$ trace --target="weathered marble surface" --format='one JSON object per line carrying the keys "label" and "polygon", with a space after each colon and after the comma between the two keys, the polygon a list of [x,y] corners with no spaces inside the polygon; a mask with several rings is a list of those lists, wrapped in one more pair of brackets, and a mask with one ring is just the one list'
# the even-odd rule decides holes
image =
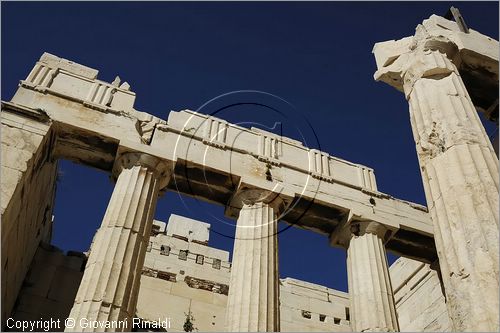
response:
{"label": "weathered marble surface", "polygon": [[159,191],[161,186],[161,178],[170,172],[160,160],[149,155],[144,154],[129,153],[123,155],[116,163],[114,172],[118,178],[101,225],[93,240],[84,274],[70,316],[78,324],[65,331],[94,331],[92,327],[84,327],[80,325],[82,319],[90,321],[127,321],[127,325],[120,326],[120,330],[125,331],[132,326],[131,320],[135,313],[140,283],[140,278],[150,234]]}
{"label": "weathered marble surface", "polygon": [[452,331],[452,325],[449,317],[443,292],[443,288],[438,273],[435,269],[431,269],[429,264],[425,264],[414,260],[404,258],[400,258],[391,265],[389,271],[393,287],[400,332],[448,332]]}
{"label": "weathered marble surface", "polygon": [[40,241],[49,241],[52,221],[53,201],[55,194],[55,184],[57,173],[57,164],[53,157],[52,146],[55,137],[50,119],[43,112],[30,111],[31,117],[24,117],[21,108],[20,113],[2,112],[1,121],[1,212],[1,256],[2,272],[1,277],[2,289],[1,303],[2,327],[11,312],[33,257]]}
{"label": "weathered marble surface", "polygon": [[[484,91],[488,91],[493,86],[498,93],[498,71],[499,45],[497,41],[473,31],[469,35],[460,31],[455,23],[433,15],[417,27],[415,36],[393,41],[375,44],[374,51],[378,67],[375,77],[403,91],[410,105],[410,117],[428,205],[434,227],[435,241],[445,288],[448,309],[455,331],[499,331],[499,239],[498,234],[499,212],[499,162],[491,143],[481,123],[475,105],[495,97],[481,95],[477,97],[472,81],[466,89],[464,77],[472,67],[477,76],[485,77],[481,83]],[[495,103],[498,109],[498,94]]]}

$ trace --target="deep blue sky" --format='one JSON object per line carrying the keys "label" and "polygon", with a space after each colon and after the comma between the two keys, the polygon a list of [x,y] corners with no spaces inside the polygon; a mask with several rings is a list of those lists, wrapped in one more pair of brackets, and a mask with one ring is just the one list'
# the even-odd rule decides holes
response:
{"label": "deep blue sky", "polygon": [[[135,108],[166,119],[170,110],[196,109],[209,100],[223,93],[243,89],[253,89],[272,93],[290,102],[312,125],[322,149],[332,155],[375,168],[379,190],[400,198],[424,204],[425,200],[408,115],[408,106],[401,93],[386,85],[374,81],[375,62],[371,52],[373,43],[413,35],[416,25],[432,14],[444,15],[452,4],[460,9],[469,27],[498,39],[498,2],[400,2],[369,3],[365,2],[267,3],[104,3],[90,2],[70,3],[54,2],[48,3],[2,2],[2,74],[2,100],[10,100],[20,79],[24,79],[42,53],[45,51],[100,70],[99,79],[111,82],[117,75],[129,82],[137,97]],[[54,243],[66,250],[87,250],[94,232],[100,223],[114,185],[103,172],[64,161],[60,164],[61,174],[56,201]],[[344,250],[329,248],[326,238],[312,233],[292,228],[279,235],[280,277],[293,277],[347,291]],[[156,218],[165,221],[172,212],[213,223],[214,230],[228,230],[214,216],[223,217],[223,208],[187,200],[185,206],[175,193],[169,193],[159,200]],[[210,245],[232,251],[233,240],[213,232]],[[223,116],[229,120],[256,120],[246,110],[243,114]],[[258,110],[260,122],[269,120],[263,110]],[[493,132],[492,126],[487,126],[488,134]]]}

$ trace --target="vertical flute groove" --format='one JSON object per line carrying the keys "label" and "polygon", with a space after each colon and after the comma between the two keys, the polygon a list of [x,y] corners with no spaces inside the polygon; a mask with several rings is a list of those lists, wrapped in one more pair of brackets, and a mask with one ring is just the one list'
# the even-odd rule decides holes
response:
{"label": "vertical flute groove", "polygon": [[[140,274],[146,250],[145,243],[148,239],[159,190],[159,175],[155,169],[139,165],[129,165],[120,172],[116,184],[101,225],[94,238],[87,266],[72,309],[69,317],[75,319],[77,325],[66,331],[82,331],[83,327],[78,324],[80,319],[84,318],[90,320],[127,321],[127,326],[118,327],[118,330],[131,331],[131,319],[135,312],[140,280]],[[88,327],[84,330],[93,330],[94,328]]]}
{"label": "vertical flute groove", "polygon": [[278,273],[277,267],[276,218],[275,209],[264,202],[255,202],[251,204],[246,204],[241,208],[238,219],[233,255],[233,266],[232,266],[228,299],[228,305],[240,310],[235,312],[229,307],[226,316],[226,327],[230,331],[244,332],[279,331],[279,306],[277,285]]}
{"label": "vertical flute groove", "polygon": [[351,304],[351,327],[353,331],[367,332],[372,331],[379,331],[390,332],[399,331],[399,329],[390,279],[384,245],[380,235],[376,233],[364,232],[358,236],[353,235],[349,244],[347,257],[349,292]]}
{"label": "vertical flute groove", "polygon": [[[427,189],[426,194],[430,214],[434,224],[436,245],[444,283],[448,309],[455,330],[464,331],[498,331],[499,306],[498,297],[499,290],[498,283],[499,278],[498,255],[499,250],[498,229],[498,192],[499,188],[498,169],[498,160],[496,156],[475,108],[455,66],[450,63],[450,74],[437,78],[417,78],[408,96],[412,128],[414,134],[423,181]],[[426,66],[434,66],[427,60],[428,54],[421,54],[419,60]],[[446,55],[436,51],[431,51],[432,57],[445,59]]]}

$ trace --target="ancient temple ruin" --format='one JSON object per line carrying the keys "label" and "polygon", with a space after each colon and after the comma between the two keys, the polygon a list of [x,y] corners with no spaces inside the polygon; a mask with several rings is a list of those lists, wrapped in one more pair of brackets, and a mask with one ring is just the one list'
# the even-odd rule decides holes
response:
{"label": "ancient temple ruin", "polygon": [[[199,331],[498,331],[499,308],[498,299],[498,158],[477,114],[482,111],[492,121],[498,121],[498,42],[471,29],[437,16],[432,16],[417,27],[415,35],[401,40],[378,43],[373,47],[378,69],[374,77],[403,92],[410,105],[410,115],[428,207],[408,202],[378,191],[373,169],[304,146],[301,142],[255,128],[244,128],[215,117],[188,110],[170,113],[166,121],[134,109],[135,96],[127,83],[100,81],[96,70],[45,52],[10,101],[2,101],[2,329],[7,319],[28,320],[43,317],[73,318],[77,324],[66,331],[103,330],[81,326],[81,320],[126,322],[126,326],[114,330],[131,330],[135,318],[147,323],[161,315],[152,304],[163,304],[178,320],[167,330],[184,330],[179,324],[186,310],[195,314]],[[66,256],[49,246],[58,159],[66,159],[107,171],[116,182],[106,213],[88,254],[70,253]],[[349,294],[279,276],[277,245],[277,220],[324,235],[331,245],[347,250]],[[173,190],[225,207],[225,215],[237,220],[232,264],[227,252],[208,246],[208,224],[174,216],[167,225],[153,220],[158,195]],[[386,250],[401,256],[389,269]]]}

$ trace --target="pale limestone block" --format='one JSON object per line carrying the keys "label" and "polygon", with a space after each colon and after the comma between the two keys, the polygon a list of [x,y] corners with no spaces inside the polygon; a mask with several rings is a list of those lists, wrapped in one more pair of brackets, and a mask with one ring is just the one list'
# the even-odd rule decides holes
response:
{"label": "pale limestone block", "polygon": [[[189,306],[189,301],[185,298],[174,296],[169,294],[168,291],[164,291],[157,289],[148,288],[141,285],[137,308],[137,314],[140,318],[147,319],[152,319],[165,317],[173,315],[169,311],[171,306],[177,306],[181,307],[185,303],[186,310]],[[179,304],[178,299],[185,301],[184,303]]]}
{"label": "pale limestone block", "polygon": [[31,132],[26,130],[8,126],[2,124],[2,130],[1,134],[2,144],[10,147],[31,152],[35,152],[43,139],[43,136]]}
{"label": "pale limestone block", "polygon": [[50,87],[51,90],[56,91],[61,94],[67,95],[69,97],[85,101],[93,85],[93,82],[89,80],[84,80],[80,78],[65,72],[60,72],[54,79]]}
{"label": "pale limestone block", "polygon": [[395,291],[396,307],[401,331],[447,331],[451,330],[451,322],[448,315],[445,301],[442,291],[440,282],[436,271],[430,269],[429,265],[425,265],[416,261],[404,258],[400,258],[390,267],[390,273],[392,281],[399,281]]}
{"label": "pale limestone block", "polygon": [[2,166],[22,172],[26,171],[28,167],[28,163],[33,156],[33,152],[17,149],[6,145],[2,145],[1,154],[1,160]]}
{"label": "pale limestone block", "polygon": [[190,308],[191,300],[187,298],[173,295],[170,295],[157,304],[161,306],[162,314],[160,318],[164,316],[167,316],[171,318],[171,322],[173,327],[178,327],[182,328],[186,318],[186,314],[188,313]]}
{"label": "pale limestone block", "polygon": [[119,89],[113,94],[113,98],[110,104],[110,107],[116,110],[121,111],[132,112],[136,97],[135,93]]}
{"label": "pale limestone block", "polygon": [[170,293],[173,295],[176,295],[188,298],[195,299],[208,304],[212,302],[213,297],[213,293],[210,291],[199,289],[192,288],[188,286],[185,282],[177,282],[172,285]]}
{"label": "pale limestone block", "polygon": [[141,278],[141,288],[147,288],[152,289],[156,291],[160,291],[166,293],[170,293],[171,291],[172,285],[175,283],[168,281],[152,277],[144,276],[144,274]]}
{"label": "pale limestone block", "polygon": [[[6,125],[6,132],[10,129],[17,129],[31,133],[27,136],[24,137],[28,140],[37,140],[36,134],[43,137],[49,130],[51,125],[43,111],[26,108],[26,109],[18,105],[16,106],[19,107],[29,114],[32,113],[35,119],[18,114],[7,112],[3,112],[1,117],[2,129],[2,137],[5,133],[3,130]],[[37,117],[42,117],[42,120],[36,120]],[[29,138],[31,134],[34,134],[33,138]]]}
{"label": "pale limestone block", "polygon": [[[293,321],[292,317],[292,313],[293,309],[292,308],[288,306],[283,304],[283,303],[280,298],[280,328],[282,331],[286,330],[286,326],[285,323],[290,323]],[[281,294],[280,292],[280,296],[281,298]]]}
{"label": "pale limestone block", "polygon": [[310,308],[312,312],[319,314],[333,313],[335,312],[332,303],[323,300],[319,300],[313,297],[314,298],[310,298]]}
{"label": "pale limestone block", "polygon": [[[2,182],[1,191],[2,197],[1,195],[2,216],[9,203],[9,199],[13,194],[22,178],[22,172],[18,170],[2,166],[0,170],[1,170],[1,176]],[[20,210],[15,210],[18,212]]]}
{"label": "pale limestone block", "polygon": [[210,224],[201,222],[174,214],[171,214],[167,225],[166,232],[168,236],[176,235],[180,236],[185,237],[190,241],[194,240],[202,242],[208,242],[210,229]]}
{"label": "pale limestone block", "polygon": [[311,299],[309,297],[302,295],[296,295],[298,294],[291,293],[287,290],[280,289],[280,300],[281,304],[285,305],[290,308],[306,310],[310,311],[311,307],[310,303]]}
{"label": "pale limestone block", "polygon": [[214,305],[223,306],[225,309],[227,305],[227,295],[216,293],[214,294],[213,295],[212,302]]}
{"label": "pale limestone block", "polygon": [[197,299],[192,299],[190,309],[194,319],[194,324],[196,328],[200,331],[223,331],[225,323],[225,307],[209,304]]}
{"label": "pale limestone block", "polygon": [[44,63],[52,67],[57,67],[72,73],[77,74],[90,79],[94,79],[97,77],[98,71],[89,67],[75,63],[72,61],[62,58],[56,56],[46,52],[44,52],[41,57],[39,61]]}
{"label": "pale limestone block", "polygon": [[312,299],[316,299],[324,302],[328,302],[328,293],[326,288],[322,286],[322,290],[319,290],[315,288],[311,288],[311,286],[303,287],[304,286],[291,285],[289,290],[293,293],[297,295],[300,295],[308,297]]}
{"label": "pale limestone block", "polygon": [[73,303],[82,277],[84,272],[77,271],[64,267],[59,266],[56,270],[50,285],[49,291],[47,295],[48,299],[69,304]]}

